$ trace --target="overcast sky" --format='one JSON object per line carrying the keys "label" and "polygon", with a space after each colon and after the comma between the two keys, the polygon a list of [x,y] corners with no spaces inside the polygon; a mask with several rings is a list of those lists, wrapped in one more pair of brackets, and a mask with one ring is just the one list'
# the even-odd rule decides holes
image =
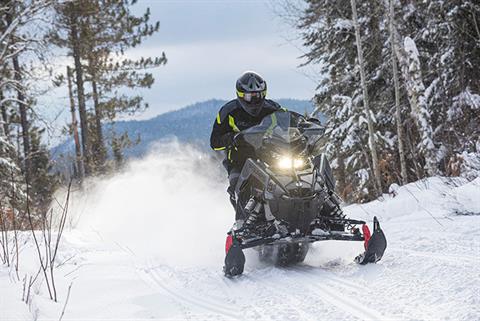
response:
{"label": "overcast sky", "polygon": [[255,70],[267,79],[268,95],[272,98],[293,98],[310,99],[313,95],[315,84],[296,67],[302,62],[298,59],[303,53],[289,40],[295,35],[295,30],[287,25],[273,12],[271,2],[267,1],[168,1],[140,0],[136,7],[135,11],[139,13],[150,7],[153,21],[160,20],[160,31],[149,39],[140,47],[128,53],[134,56],[158,55],[163,51],[167,54],[168,63],[154,71],[155,83],[152,90],[143,92],[151,107],[145,117],[180,108],[192,103],[213,98],[232,99],[235,94],[235,81],[244,70]]}

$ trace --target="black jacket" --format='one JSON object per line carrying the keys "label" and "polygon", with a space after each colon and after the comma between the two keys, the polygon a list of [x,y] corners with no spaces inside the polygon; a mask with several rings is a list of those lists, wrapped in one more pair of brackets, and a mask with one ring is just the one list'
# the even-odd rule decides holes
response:
{"label": "black jacket", "polygon": [[228,153],[235,134],[243,130],[259,124],[264,117],[274,112],[282,109],[282,107],[277,103],[271,100],[266,99],[263,107],[259,115],[255,117],[247,113],[241,106],[237,99],[234,99],[225,104],[218,113],[213,125],[210,141],[211,149],[218,150],[226,150]]}

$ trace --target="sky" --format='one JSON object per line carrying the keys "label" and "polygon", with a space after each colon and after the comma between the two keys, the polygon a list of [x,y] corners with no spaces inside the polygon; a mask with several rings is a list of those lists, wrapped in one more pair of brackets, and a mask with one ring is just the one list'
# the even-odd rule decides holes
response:
{"label": "sky", "polygon": [[231,99],[235,98],[235,81],[245,70],[255,70],[267,80],[268,94],[271,98],[289,98],[310,99],[314,95],[315,83],[296,67],[303,61],[299,58],[302,54],[299,41],[295,46],[290,40],[295,34],[295,30],[274,13],[271,1],[168,1],[140,0],[134,11],[140,13],[150,6],[152,21],[160,20],[160,31],[153,36],[138,48],[127,53],[134,57],[159,55],[164,51],[168,60],[167,64],[154,71],[155,83],[150,91],[143,91],[145,99],[151,107],[142,117],[146,118],[199,101],[215,98]]}
{"label": "sky", "polygon": [[[127,55],[133,58],[159,56],[164,51],[168,60],[167,64],[153,70],[155,81],[151,89],[138,91],[150,107],[144,112],[133,117],[137,119],[147,119],[168,111],[175,110],[197,102],[214,98],[223,99],[235,99],[235,81],[245,70],[254,70],[266,78],[268,89],[268,98],[286,98],[309,99],[313,97],[316,83],[305,74],[312,74],[312,70],[296,68],[303,62],[301,41],[291,39],[298,38],[298,31],[275,13],[281,0],[246,0],[240,1],[226,0],[220,1],[208,0],[140,0],[131,8],[136,15],[142,15],[148,7],[151,11],[151,22],[160,21],[160,30],[137,47],[127,51]],[[54,121],[56,127],[50,134],[49,144],[53,144],[64,137],[60,130],[70,120],[69,105],[66,88],[60,88],[41,99],[40,103]],[[59,72],[64,72],[66,63],[72,64],[71,57],[58,57]]]}

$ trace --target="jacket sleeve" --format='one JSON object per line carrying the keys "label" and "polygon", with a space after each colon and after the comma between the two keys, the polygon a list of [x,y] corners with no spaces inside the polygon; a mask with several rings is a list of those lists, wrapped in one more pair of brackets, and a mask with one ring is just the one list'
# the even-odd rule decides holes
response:
{"label": "jacket sleeve", "polygon": [[217,150],[224,150],[232,144],[233,138],[235,134],[234,132],[225,119],[221,119],[221,113],[219,112],[214,122],[210,140],[210,144],[212,149]]}

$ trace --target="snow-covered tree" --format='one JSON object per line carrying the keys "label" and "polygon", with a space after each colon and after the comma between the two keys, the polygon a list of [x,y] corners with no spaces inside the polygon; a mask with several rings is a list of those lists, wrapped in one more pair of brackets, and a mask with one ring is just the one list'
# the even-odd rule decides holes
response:
{"label": "snow-covered tree", "polygon": [[[361,33],[365,64],[365,83],[370,100],[370,114],[365,113],[364,95],[358,65],[358,51],[356,45],[355,28],[352,19],[351,2],[347,0],[341,1],[313,1],[306,1],[307,5],[298,25],[305,44],[310,50],[305,54],[306,64],[316,64],[320,67],[319,84],[315,98],[319,110],[328,117],[329,136],[325,148],[333,162],[340,190],[346,189],[344,194],[348,200],[369,198],[375,194],[376,186],[373,163],[369,145],[368,114],[371,120],[373,136],[380,150],[390,149],[390,134],[381,132],[384,124],[392,124],[391,115],[385,112],[385,105],[380,103],[389,92],[384,89],[389,75],[390,66],[385,62],[384,53],[382,49],[383,41],[381,35],[387,32],[379,19],[384,9],[381,1],[366,2],[358,3],[359,28]],[[384,156],[380,153],[377,158],[381,160]],[[379,179],[384,176],[380,172]],[[349,193],[352,189],[356,193]],[[373,127],[378,128],[374,132]]]}
{"label": "snow-covered tree", "polygon": [[[480,68],[480,5],[478,1],[464,0],[443,1],[435,0],[423,2],[408,2],[399,6],[403,23],[397,25],[400,37],[399,42],[403,43],[407,36],[412,40],[406,40],[407,49],[411,48],[414,56],[418,52],[418,58],[420,65],[423,84],[425,88],[420,98],[420,111],[425,115],[430,114],[432,130],[432,139],[437,149],[437,164],[442,172],[447,172],[445,167],[449,162],[449,158],[466,151],[471,152],[478,152],[476,145],[480,136],[479,122]],[[425,145],[430,144],[428,135],[421,135],[423,140],[418,143]],[[417,50],[413,49],[413,42]]]}
{"label": "snow-covered tree", "polygon": [[2,200],[2,203],[8,203],[12,195],[16,188],[18,178],[21,173],[20,169],[16,162],[16,151],[14,145],[9,142],[5,134],[3,125],[3,121],[0,121],[2,123],[0,127],[0,200]]}
{"label": "snow-covered tree", "polygon": [[364,63],[362,41],[360,33],[360,27],[358,21],[356,0],[351,0],[352,15],[355,31],[357,52],[358,60],[358,64],[362,89],[362,96],[367,122],[369,147],[372,158],[372,166],[378,195],[382,195],[382,186],[377,149],[377,140],[374,127],[375,117],[371,112],[370,107],[368,91],[365,77],[365,68]]}
{"label": "snow-covered tree", "polygon": [[395,105],[395,118],[397,138],[401,172],[401,183],[404,184],[408,183],[408,177],[404,141],[404,133],[400,103],[400,84],[398,71],[397,56],[398,51],[397,47],[395,15],[394,4],[394,0],[389,0],[388,3],[389,10],[388,11],[389,35],[389,39],[391,50],[392,74],[394,83]]}
{"label": "snow-covered tree", "polygon": [[430,113],[424,93],[425,93],[418,51],[414,41],[408,36],[404,38],[404,70],[405,83],[411,108],[412,114],[417,123],[418,130],[420,135],[419,149],[425,159],[427,175],[432,176],[438,174],[437,165],[436,149],[433,141],[433,132],[431,124],[431,118]]}
{"label": "snow-covered tree", "polygon": [[[31,126],[34,120],[32,116],[36,93],[33,88],[38,79],[36,73],[40,64],[33,63],[33,59],[42,57],[45,48],[41,35],[43,31],[44,19],[53,2],[52,0],[10,0],[0,2],[0,106],[2,126],[0,136],[0,177],[2,188],[0,192],[6,198],[2,200],[17,208],[25,198],[26,187],[25,182],[33,180],[31,163],[34,156],[31,150]],[[41,170],[37,165],[36,171]]]}
{"label": "snow-covered tree", "polygon": [[[364,53],[365,81],[373,116],[380,168],[383,184],[399,183],[432,175],[453,173],[447,169],[450,158],[461,159],[460,155],[463,151],[478,153],[480,132],[479,120],[480,80],[480,5],[474,1],[414,1],[393,0],[357,2],[358,18]],[[371,180],[373,176],[373,164],[364,150],[368,142],[368,119],[364,111],[362,86],[356,69],[355,30],[351,15],[351,1],[305,0],[306,5],[302,10],[297,26],[307,49],[305,64],[314,64],[319,67],[319,84],[315,98],[319,110],[327,116],[329,139],[325,147],[334,161],[334,168],[341,187],[353,186],[354,191],[366,190],[371,195],[372,189],[356,179],[360,170]],[[355,157],[356,170],[352,170],[347,164]],[[397,63],[399,68],[396,77],[393,64]]]}

